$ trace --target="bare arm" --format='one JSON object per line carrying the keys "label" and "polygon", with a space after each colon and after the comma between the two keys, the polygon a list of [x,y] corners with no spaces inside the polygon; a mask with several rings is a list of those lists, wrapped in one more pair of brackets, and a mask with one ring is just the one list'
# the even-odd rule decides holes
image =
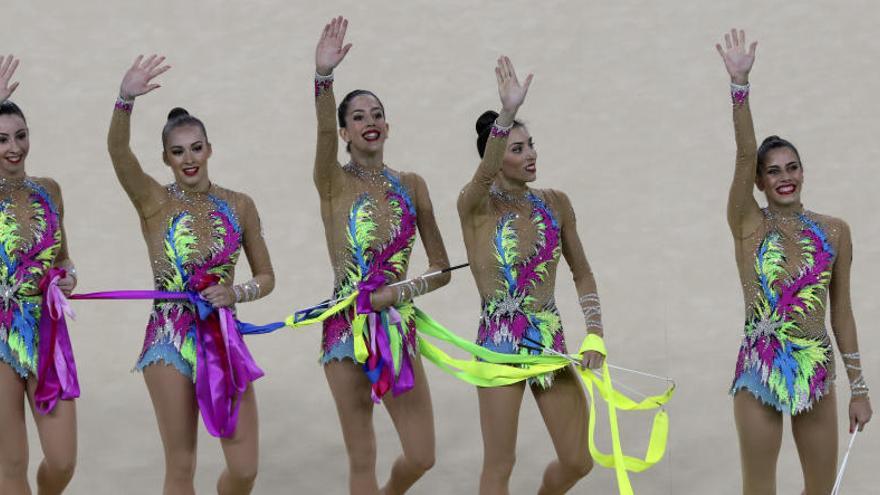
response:
{"label": "bare arm", "polygon": [[757,173],[757,147],[753,123],[748,100],[748,77],[754,61],[757,42],[753,42],[747,52],[746,47],[745,32],[733,30],[725,36],[726,50],[716,43],[716,47],[724,62],[731,79],[731,87],[733,102],[733,115],[736,145],[736,162],[734,176],[729,194],[727,209],[728,222],[734,236],[738,238],[746,237],[757,228],[761,220],[761,212],[753,194],[755,180]]}
{"label": "bare arm", "polygon": [[[414,178],[414,186],[417,215],[417,227],[428,258],[429,267],[425,273],[435,272],[450,267],[448,256],[438,225],[435,218],[433,206],[430,198],[428,188],[423,178],[416,174],[412,174]],[[424,279],[423,287],[418,288],[418,295],[433,291],[448,284],[451,279],[451,274],[447,273]],[[404,290],[402,286],[398,286],[398,290]],[[410,298],[415,294],[410,294]]]}
{"label": "bare arm", "polygon": [[141,215],[152,208],[162,190],[161,184],[144,172],[130,146],[130,122],[134,99],[160,86],[150,81],[167,70],[170,66],[160,66],[165,59],[154,55],[144,60],[140,55],[125,74],[120,89],[120,98],[114,110],[108,135],[108,149],[118,180]]}
{"label": "bare arm", "polygon": [[[246,300],[253,300],[269,294],[274,289],[275,281],[274,271],[271,261],[267,245],[263,236],[261,221],[254,203],[250,197],[243,195],[242,209],[243,246],[253,277],[249,283],[255,284],[257,288],[257,296]],[[238,300],[246,298],[244,294]]]}
{"label": "bare arm", "polygon": [[502,108],[497,119],[490,132],[484,155],[472,179],[463,189],[458,199],[457,208],[462,219],[470,216],[485,199],[496,176],[501,167],[506,148],[509,131],[514,122],[517,111],[524,101],[533,77],[532,73],[527,76],[524,83],[520,84],[512,64],[507,56],[503,56],[498,59],[495,71]]}
{"label": "bare arm", "polygon": [[260,219],[252,199],[243,193],[239,193],[236,202],[236,207],[242,232],[241,244],[248,261],[253,277],[247,282],[232,286],[221,284],[216,284],[201,290],[200,295],[214,307],[228,307],[241,302],[249,302],[263,297],[268,294],[274,289],[275,281],[274,272],[265,241],[263,237]]}
{"label": "bare arm", "polygon": [[57,205],[59,218],[59,228],[61,232],[61,243],[59,249],[53,262],[53,266],[66,270],[66,276],[58,281],[58,286],[65,294],[69,296],[75,288],[77,281],[74,265],[71,259],[70,259],[66,232],[64,226],[64,206],[60,186],[53,180],[47,179],[48,185]]}
{"label": "bare arm", "polygon": [[[584,318],[587,333],[603,336],[604,332],[601,315],[601,310],[595,277],[588,262],[581,240],[577,231],[576,218],[572,205],[567,195],[558,191],[554,191],[559,211],[559,220],[562,254],[570,268]],[[582,363],[582,367],[594,369],[600,367],[604,358],[599,352],[591,351],[584,354]]]}
{"label": "bare arm", "polygon": [[850,432],[857,426],[861,429],[871,419],[871,411],[867,388],[862,371],[855,320],[852,309],[850,295],[850,278],[852,259],[852,246],[850,230],[846,223],[840,222],[840,238],[837,255],[833,267],[830,287],[831,323],[837,345],[842,355],[852,392],[850,408]]}
{"label": "bare arm", "polygon": [[336,104],[332,86],[334,69],[345,57],[352,45],[343,43],[347,29],[348,21],[339,16],[326,25],[316,48],[316,62],[315,95],[317,119],[317,142],[313,177],[316,186],[322,198],[329,197],[333,189],[334,179],[341,173],[338,161],[338,142],[336,122]]}

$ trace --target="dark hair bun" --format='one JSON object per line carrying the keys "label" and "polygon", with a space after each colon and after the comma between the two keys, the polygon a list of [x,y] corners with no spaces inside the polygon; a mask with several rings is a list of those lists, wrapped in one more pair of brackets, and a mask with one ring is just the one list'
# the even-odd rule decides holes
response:
{"label": "dark hair bun", "polygon": [[183,108],[179,107],[175,107],[170,111],[168,115],[167,120],[172,120],[182,116],[189,116],[189,112]]}
{"label": "dark hair bun", "polygon": [[499,115],[498,113],[492,110],[487,110],[477,119],[475,127],[477,134],[480,135],[488,131]]}

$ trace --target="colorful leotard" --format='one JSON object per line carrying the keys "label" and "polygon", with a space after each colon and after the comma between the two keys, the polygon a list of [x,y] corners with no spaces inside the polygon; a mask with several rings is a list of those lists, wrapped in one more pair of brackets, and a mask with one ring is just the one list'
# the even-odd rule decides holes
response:
{"label": "colorful leotard", "polygon": [[[316,80],[315,91],[318,126],[314,179],[321,201],[321,212],[328,249],[334,274],[333,299],[343,298],[358,289],[361,302],[326,320],[323,327],[321,362],[325,364],[332,360],[349,359],[357,363],[353,323],[357,314],[368,314],[372,324],[362,334],[369,352],[364,368],[371,380],[373,400],[379,400],[386,391],[401,393],[411,387],[411,361],[417,354],[413,306],[408,300],[403,300],[386,310],[374,312],[362,301],[368,301],[369,293],[381,286],[405,279],[416,234],[420,234],[432,269],[445,268],[448,262],[424,180],[416,174],[395,171],[384,166],[381,170],[370,170],[352,162],[344,166],[337,161],[338,144],[335,100],[331,80]],[[448,275],[425,280],[422,294],[448,283]],[[394,365],[375,367],[376,360],[393,354]]]}
{"label": "colorful leotard", "polygon": [[[213,185],[210,191],[192,198],[188,206],[170,216],[162,241],[164,258],[158,269],[159,275],[155,281],[155,290],[175,292],[198,292],[214,284],[229,284],[232,279],[232,272],[240,253],[242,229],[237,216],[227,200],[221,199],[220,195],[229,197],[231,193]],[[192,378],[196,362],[196,314],[192,302],[156,300],[154,304],[147,327],[144,344],[136,366],[139,370],[160,360],[173,365],[182,373]],[[207,256],[196,250],[200,243],[196,233],[196,215],[207,216],[210,220],[210,245]],[[169,195],[179,201],[186,201],[186,196],[174,183],[166,187]]]}
{"label": "colorful leotard", "polygon": [[[175,184],[163,186],[144,172],[129,147],[130,115],[123,110],[115,109],[108,139],[109,149],[118,178],[135,206],[140,218],[142,232],[147,245],[156,290],[196,294],[214,283],[232,286],[236,262],[243,247],[255,278],[262,277],[261,295],[269,294],[274,284],[273,270],[261,229],[256,207],[250,197],[212,184],[206,192],[186,192]],[[146,331],[144,344],[136,364],[138,370],[160,361],[174,366],[183,374],[195,380],[196,351],[195,334],[197,311],[194,303],[184,300],[155,300]]]}
{"label": "colorful leotard", "polygon": [[[731,393],[746,389],[764,403],[784,413],[794,415],[808,410],[829,391],[835,375],[834,358],[830,338],[825,325],[827,300],[830,291],[832,304],[832,323],[840,345],[850,346],[855,336],[855,325],[849,302],[849,268],[851,260],[851,243],[848,226],[840,219],[805,211],[798,204],[786,211],[759,208],[752,193],[756,168],[756,144],[747,97],[733,106],[737,143],[737,169],[730,197],[728,218],[735,240],[736,256],[746,307],[744,335],[737,360]],[[747,215],[751,219],[747,230],[743,223]]]}
{"label": "colorful leotard", "polygon": [[[531,191],[525,196],[532,206],[530,219],[537,235],[536,243],[529,256],[525,256],[514,225],[517,214],[509,213],[503,215],[496,226],[494,248],[499,277],[502,282],[494,297],[483,301],[480,325],[476,343],[496,352],[515,353],[528,351],[519,345],[526,338],[552,349],[564,353],[566,349],[560,316],[554,300],[549,300],[540,307],[530,311],[525,308],[534,308],[535,299],[530,293],[533,287],[544,282],[548,264],[558,263],[560,252],[559,225],[553,213],[535,193]],[[543,376],[537,378],[544,387],[550,384],[550,376]]]}
{"label": "colorful leotard", "polygon": [[[518,192],[503,191],[494,183],[507,143],[507,133],[495,130],[488,141],[484,157],[472,181],[464,189],[457,203],[471,270],[481,296],[482,309],[477,341],[478,345],[503,353],[542,353],[536,346],[566,352],[562,322],[554,300],[554,285],[560,254],[564,255],[571,268],[577,290],[580,295],[588,331],[601,334],[601,318],[595,280],[577,234],[575,216],[568,197],[559,191],[526,189]],[[552,384],[552,375],[544,375],[529,381],[545,388]]]}
{"label": "colorful leotard", "polygon": [[23,378],[37,374],[40,335],[38,331],[43,297],[39,288],[40,282],[51,266],[64,262],[68,259],[62,224],[63,209],[58,184],[49,179],[37,178],[0,179],[0,360],[8,364]]}
{"label": "colorful leotard", "polygon": [[[382,173],[389,185],[384,198],[392,209],[392,236],[386,243],[374,249],[376,225],[374,217],[376,202],[369,194],[363,193],[352,205],[347,224],[350,259],[347,263],[345,278],[338,280],[333,292],[333,299],[345,298],[355,290],[362,281],[380,277],[383,283],[403,278],[416,236],[416,212],[409,194],[396,176],[386,169]],[[352,335],[352,320],[356,310],[352,307],[343,312],[336,314],[324,322],[321,363],[346,358],[354,360],[354,351]],[[405,303],[396,307],[401,316],[404,331],[401,343],[403,348],[410,357],[415,357],[416,350],[413,304]]]}

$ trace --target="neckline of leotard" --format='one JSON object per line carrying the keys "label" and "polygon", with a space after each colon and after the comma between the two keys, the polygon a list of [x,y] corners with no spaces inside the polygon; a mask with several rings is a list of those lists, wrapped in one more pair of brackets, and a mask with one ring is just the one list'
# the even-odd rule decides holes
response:
{"label": "neckline of leotard", "polygon": [[378,168],[372,168],[364,166],[352,160],[351,160],[342,167],[344,171],[353,175],[362,180],[369,181],[383,180],[386,179],[390,169],[384,163]]}
{"label": "neckline of leotard", "polygon": [[811,212],[805,209],[801,203],[798,206],[787,209],[775,209],[768,206],[762,209],[768,220],[777,220],[786,221],[799,220],[805,216],[809,216]]}
{"label": "neckline of leotard", "polygon": [[522,190],[513,190],[505,189],[497,184],[496,182],[493,182],[489,190],[490,196],[504,203],[511,204],[523,204],[530,203],[533,196],[535,196],[534,190],[527,186]]}
{"label": "neckline of leotard", "polygon": [[213,182],[209,183],[209,187],[204,191],[189,191],[182,188],[176,181],[168,185],[168,190],[171,195],[177,199],[183,201],[199,199],[214,196],[218,188]]}
{"label": "neckline of leotard", "polygon": [[32,182],[29,176],[25,175],[26,176],[15,178],[0,177],[0,192],[13,192],[22,189],[26,187],[30,188]]}

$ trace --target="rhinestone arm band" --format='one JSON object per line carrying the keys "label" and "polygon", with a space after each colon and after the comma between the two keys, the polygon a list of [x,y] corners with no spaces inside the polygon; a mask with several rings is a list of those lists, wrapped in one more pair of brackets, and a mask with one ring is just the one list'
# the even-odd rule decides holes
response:
{"label": "rhinestone arm band", "polygon": [[233,291],[235,295],[235,303],[248,302],[258,299],[261,295],[261,291],[259,283],[255,279],[251,279],[250,281],[233,286]]}
{"label": "rhinestone arm band", "polygon": [[744,104],[748,97],[750,92],[750,84],[742,85],[731,83],[730,88],[732,103],[735,105],[740,105]]}
{"label": "rhinestone arm band", "polygon": [[129,114],[132,112],[134,101],[134,99],[130,100],[125,100],[122,96],[118,96],[115,104],[115,108],[124,112],[125,113]]}
{"label": "rhinestone arm band", "polygon": [[493,124],[490,131],[490,136],[494,138],[507,138],[513,126],[513,122],[507,126],[503,126],[499,124],[496,120]]}
{"label": "rhinestone arm band", "polygon": [[429,288],[427,280],[422,277],[416,277],[398,286],[397,285],[396,304],[398,305],[427,293]]}
{"label": "rhinestone arm band", "polygon": [[844,364],[847,370],[851,370],[855,373],[858,373],[856,377],[850,380],[851,396],[867,396],[869,391],[866,381],[862,373],[862,369],[860,361],[860,352],[854,352],[852,353],[842,353],[841,355],[844,361]]}
{"label": "rhinestone arm band", "polygon": [[328,75],[321,75],[316,72],[314,82],[315,94],[315,98],[317,98],[325,91],[331,88],[334,80],[334,77],[332,73]]}
{"label": "rhinestone arm band", "polygon": [[603,327],[601,317],[601,309],[598,294],[594,293],[583,294],[579,299],[579,303],[585,320],[586,328],[588,333],[594,333],[603,334]]}

